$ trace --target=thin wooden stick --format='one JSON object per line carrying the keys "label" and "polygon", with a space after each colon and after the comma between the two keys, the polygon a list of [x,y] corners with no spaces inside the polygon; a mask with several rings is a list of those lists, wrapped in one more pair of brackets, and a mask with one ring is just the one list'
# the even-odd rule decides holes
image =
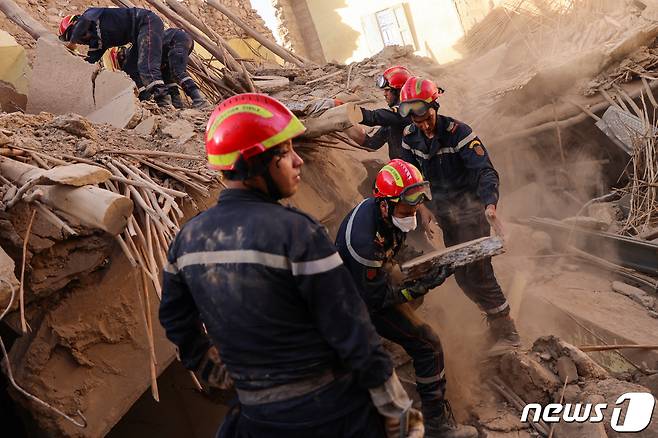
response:
{"label": "thin wooden stick", "polygon": [[157,381],[157,367],[156,369],[157,359],[155,352],[154,341],[153,337],[152,324],[150,313],[150,304],[148,296],[148,287],[145,275],[143,269],[139,269],[141,280],[141,284],[140,284],[140,279],[136,279],[137,284],[137,293],[142,309],[142,313],[149,350],[149,367],[151,382],[151,387],[152,397],[159,402],[159,393]]}
{"label": "thin wooden stick", "polygon": [[163,193],[173,196],[180,197],[185,197],[190,196],[185,192],[179,191],[161,186],[155,185],[147,181],[141,180],[131,179],[115,175],[113,175],[109,178],[113,181],[122,182],[120,183],[133,185],[137,187],[147,188]]}
{"label": "thin wooden stick", "polygon": [[24,279],[26,263],[27,251],[28,243],[32,227],[37,211],[33,209],[28,225],[23,243],[22,265],[21,267],[20,284],[19,297],[20,313],[21,327],[23,334],[27,333],[27,327],[25,318],[24,291]]}
{"label": "thin wooden stick", "polygon": [[112,154],[129,155],[140,155],[166,157],[186,159],[198,161],[205,161],[206,158],[188,154],[163,151],[130,149],[120,150],[111,149],[109,150],[103,150],[104,153]]}
{"label": "thin wooden stick", "polygon": [[617,345],[590,345],[578,347],[581,351],[586,352],[596,352],[613,350],[628,349],[651,350],[658,350],[658,345],[647,345],[625,344],[619,344]]}
{"label": "thin wooden stick", "polygon": [[73,229],[63,220],[48,208],[44,206],[41,202],[34,200],[36,201],[32,201],[39,211],[43,214],[46,219],[54,225],[60,227],[65,231],[71,235],[78,235],[78,233]]}
{"label": "thin wooden stick", "polygon": [[124,254],[129,261],[132,267],[136,267],[138,266],[137,262],[131,252],[126,243],[121,236],[122,235],[117,235],[116,234],[115,239],[121,248]]}

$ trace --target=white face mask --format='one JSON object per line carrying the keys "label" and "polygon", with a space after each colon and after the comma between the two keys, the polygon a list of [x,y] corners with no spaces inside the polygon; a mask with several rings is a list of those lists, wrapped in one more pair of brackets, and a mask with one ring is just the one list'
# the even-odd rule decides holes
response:
{"label": "white face mask", "polygon": [[412,215],[414,216],[399,218],[395,216],[392,216],[392,221],[394,225],[402,231],[406,233],[412,231],[416,229],[417,225],[416,215]]}

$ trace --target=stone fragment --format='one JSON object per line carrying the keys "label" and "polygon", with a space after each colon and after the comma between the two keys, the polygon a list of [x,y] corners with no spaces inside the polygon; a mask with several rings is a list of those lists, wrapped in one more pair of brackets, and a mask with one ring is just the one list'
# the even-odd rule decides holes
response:
{"label": "stone fragment", "polygon": [[545,404],[550,403],[552,399],[552,394],[561,387],[558,377],[549,370],[526,354],[518,351],[513,351],[504,355],[501,360],[500,367],[503,371],[501,375],[508,385],[524,400],[532,400],[538,403]]}
{"label": "stone fragment", "polygon": [[141,121],[134,129],[135,133],[142,135],[153,135],[157,129],[158,125],[158,121],[155,116],[151,116]]}
{"label": "stone fragment", "polygon": [[578,380],[578,374],[576,366],[572,359],[565,356],[561,356],[557,361],[556,366],[561,383],[562,382],[572,383]]}
{"label": "stone fragment", "polygon": [[613,281],[611,286],[613,290],[618,293],[626,296],[641,305],[649,309],[653,309],[656,303],[656,299],[645,292],[641,289],[635,287],[619,281]]}
{"label": "stone fragment", "polygon": [[164,127],[162,130],[163,133],[173,138],[179,139],[186,138],[191,138],[194,134],[194,126],[186,120],[180,119]]}
{"label": "stone fragment", "polygon": [[97,132],[88,120],[77,114],[69,113],[55,117],[50,124],[50,126],[57,128],[76,136],[81,137],[85,137],[91,139],[97,138]]}

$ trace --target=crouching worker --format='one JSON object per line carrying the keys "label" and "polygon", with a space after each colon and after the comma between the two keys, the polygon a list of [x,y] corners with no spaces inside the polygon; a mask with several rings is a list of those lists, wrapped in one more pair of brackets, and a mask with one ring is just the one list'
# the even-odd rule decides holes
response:
{"label": "crouching worker", "polygon": [[182,362],[191,371],[207,365],[208,352],[215,346],[237,391],[239,402],[220,429],[220,437],[328,437],[400,437],[399,426],[409,426],[414,437],[423,436],[422,415],[410,408],[411,402],[401,386],[350,275],[322,225],[304,213],[280,204],[279,200],[293,195],[298,190],[303,162],[292,147],[292,139],[306,130],[299,120],[277,100],[266,95],[244,94],[225,99],[212,113],[206,129],[206,147],[210,166],[222,172],[228,188],[221,192],[218,204],[187,222],[170,245],[159,316],[168,338],[178,347]]}
{"label": "crouching worker", "polygon": [[[175,108],[183,108],[184,104],[179,91],[179,85],[192,101],[192,108],[207,108],[208,103],[197,85],[187,72],[187,65],[194,46],[194,41],[183,29],[171,28],[164,31],[162,51],[162,59],[161,72],[167,90]],[[147,91],[142,82],[138,69],[138,60],[137,51],[132,48],[112,48],[112,60],[116,68],[122,70],[128,74],[136,84],[140,92],[140,99],[144,100],[151,97],[151,93]]]}
{"label": "crouching worker", "polygon": [[474,438],[478,436],[477,430],[473,427],[454,424],[449,404],[444,398],[446,385],[443,350],[438,336],[433,329],[416,314],[408,302],[421,297],[444,282],[451,273],[445,266],[438,267],[424,278],[410,284],[394,280],[392,265],[405,240],[406,234],[416,228],[416,212],[420,204],[431,199],[429,184],[416,167],[400,159],[394,159],[381,169],[376,178],[373,197],[365,199],[351,211],[343,221],[339,230],[336,243],[340,254],[353,277],[370,313],[372,321],[378,333],[383,337],[402,346],[412,359],[415,370],[417,389],[420,395],[427,437],[456,438]]}
{"label": "crouching worker", "polygon": [[81,15],[68,15],[63,18],[59,27],[59,39],[73,45],[78,44],[87,45],[89,48],[86,60],[91,63],[96,63],[101,59],[106,50],[131,43],[137,59],[137,68],[141,82],[147,90],[152,92],[157,104],[161,106],[171,105],[171,99],[168,94],[161,74],[162,42],[164,27],[162,20],[153,12],[145,9],[137,8],[89,8]]}

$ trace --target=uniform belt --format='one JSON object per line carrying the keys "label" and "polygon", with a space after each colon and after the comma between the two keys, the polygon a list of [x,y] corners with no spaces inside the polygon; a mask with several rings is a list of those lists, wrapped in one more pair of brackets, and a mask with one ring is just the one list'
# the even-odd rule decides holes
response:
{"label": "uniform belt", "polygon": [[256,405],[283,401],[311,393],[327,385],[337,379],[332,371],[328,371],[320,375],[290,383],[280,385],[270,388],[255,390],[250,390],[236,389],[240,403],[247,405]]}

